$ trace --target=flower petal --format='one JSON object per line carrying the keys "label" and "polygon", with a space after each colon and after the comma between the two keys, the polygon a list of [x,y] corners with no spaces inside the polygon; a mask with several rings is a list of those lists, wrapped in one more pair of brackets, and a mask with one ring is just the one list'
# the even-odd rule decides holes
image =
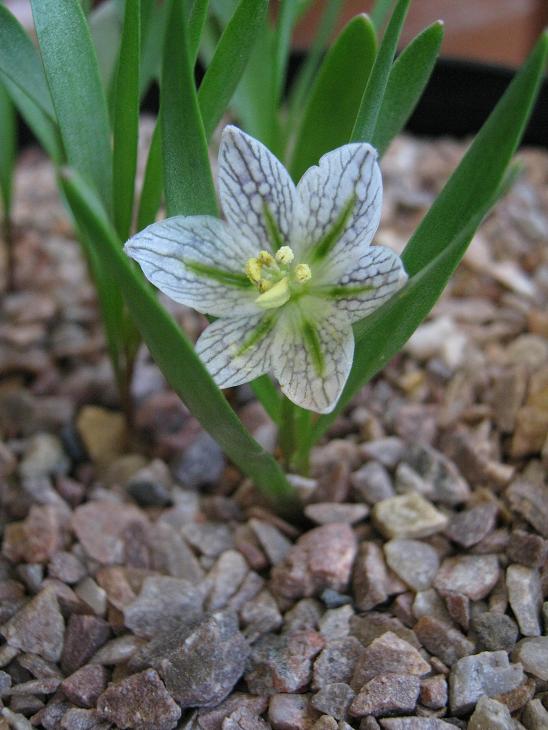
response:
{"label": "flower petal", "polygon": [[220,197],[224,213],[229,223],[252,243],[256,250],[255,255],[261,249],[272,250],[291,243],[290,238],[298,198],[295,186],[284,166],[264,145],[232,125],[228,125],[223,132],[219,155],[219,168],[218,177]]}
{"label": "flower petal", "polygon": [[163,292],[176,301],[213,316],[239,315],[256,313],[259,309],[255,303],[257,292],[244,273],[245,261],[255,253],[247,242],[236,240],[234,232],[222,221],[209,216],[176,216],[151,225],[130,239],[125,246],[125,252],[139,263],[146,277]]}
{"label": "flower petal", "polygon": [[318,165],[310,168],[301,179],[297,186],[300,202],[299,231],[294,238],[301,241],[301,249],[295,251],[298,256],[316,247],[331,236],[333,239],[328,247],[329,262],[336,265],[341,258],[359,252],[369,245],[380,221],[382,202],[382,180],[375,149],[366,143],[351,143],[336,149],[322,156]]}
{"label": "flower petal", "polygon": [[333,410],[345,384],[351,367],[354,349],[354,340],[349,317],[325,301],[309,297],[299,307],[289,306],[283,313],[276,325],[275,337],[272,347],[272,363],[273,373],[280,383],[282,391],[288,398],[301,407],[321,413],[327,413]]}
{"label": "flower petal", "polygon": [[322,296],[332,300],[338,310],[346,312],[352,323],[364,318],[379,307],[405,285],[408,278],[400,258],[394,251],[387,247],[374,245],[368,248],[362,255],[353,269],[341,277],[336,285],[322,287]]}
{"label": "flower petal", "polygon": [[219,387],[224,388],[232,387],[255,379],[270,369],[270,353],[275,322],[275,316],[262,314],[260,315],[218,319],[206,328],[196,343],[196,351]]}

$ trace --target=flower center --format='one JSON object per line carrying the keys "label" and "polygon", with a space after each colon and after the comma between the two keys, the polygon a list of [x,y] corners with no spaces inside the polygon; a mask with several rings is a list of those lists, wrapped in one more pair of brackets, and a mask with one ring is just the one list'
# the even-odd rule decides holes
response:
{"label": "flower center", "polygon": [[283,246],[273,255],[266,251],[260,251],[257,257],[248,259],[245,268],[245,273],[260,293],[255,302],[264,309],[273,309],[281,306],[289,300],[293,292],[311,279],[312,274],[309,266],[304,263],[295,263],[295,256],[293,250],[288,246]]}

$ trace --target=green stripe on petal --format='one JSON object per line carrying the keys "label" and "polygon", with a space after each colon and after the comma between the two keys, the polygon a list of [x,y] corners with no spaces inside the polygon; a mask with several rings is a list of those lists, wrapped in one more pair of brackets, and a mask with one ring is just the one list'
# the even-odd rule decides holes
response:
{"label": "green stripe on petal", "polygon": [[375,287],[371,285],[354,285],[344,286],[330,286],[311,288],[310,290],[310,294],[324,298],[331,299],[343,299],[358,296],[375,290]]}
{"label": "green stripe on petal", "polygon": [[190,271],[200,276],[211,279],[225,285],[234,287],[247,289],[251,287],[252,285],[247,276],[243,273],[241,274],[216,268],[196,261],[192,261],[184,260],[183,263]]}
{"label": "green stripe on petal", "polygon": [[264,218],[270,242],[274,251],[279,250],[284,244],[284,240],[277,223],[267,202],[264,200],[263,209]]}
{"label": "green stripe on petal", "polygon": [[342,208],[339,214],[335,220],[332,226],[314,248],[313,253],[314,260],[320,260],[325,258],[330,252],[341,237],[346,227],[357,200],[356,196],[352,195],[347,202]]}
{"label": "green stripe on petal", "polygon": [[318,333],[314,325],[309,321],[305,320],[302,324],[302,332],[305,345],[310,355],[315,372],[318,377],[323,377],[325,370],[325,362]]}
{"label": "green stripe on petal", "polygon": [[257,344],[273,329],[276,319],[273,315],[268,317],[265,317],[260,321],[258,325],[250,334],[237,352],[236,357],[240,357]]}

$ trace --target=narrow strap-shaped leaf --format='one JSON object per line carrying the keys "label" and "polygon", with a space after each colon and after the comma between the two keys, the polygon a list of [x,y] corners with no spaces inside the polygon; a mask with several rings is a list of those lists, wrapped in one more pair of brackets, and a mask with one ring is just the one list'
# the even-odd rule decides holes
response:
{"label": "narrow strap-shaped leaf", "polygon": [[96,199],[83,180],[74,174],[67,174],[63,181],[63,189],[79,223],[97,243],[98,255],[107,262],[123,294],[132,315],[138,324],[151,353],[170,384],[183,400],[191,412],[216,440],[225,452],[243,472],[251,477],[259,489],[282,509],[294,506],[294,492],[276,461],[246,431],[199,359],[189,341],[173,319],[159,303],[151,289],[138,274],[120,248],[118,241]]}
{"label": "narrow strap-shaped leaf", "polygon": [[4,86],[0,82],[0,140],[2,140],[0,147],[0,194],[2,199],[5,227],[7,231],[11,214],[11,207],[13,187],[13,176],[16,146],[16,135],[15,112],[12,102]]}
{"label": "narrow strap-shaped leaf", "polygon": [[268,0],[240,0],[236,10],[226,26],[199,89],[198,98],[206,135],[208,139],[216,127],[233,95],[251,54],[260,27],[264,24],[268,7]]}
{"label": "narrow strap-shaped leaf", "polygon": [[53,121],[55,121],[55,113],[47,83],[39,56],[31,40],[21,25],[8,9],[0,3],[0,72],[30,98],[39,109]]}
{"label": "narrow strap-shaped leaf", "polygon": [[93,43],[96,51],[100,76],[104,88],[111,91],[116,69],[116,65],[118,57],[123,23],[123,4],[118,0],[106,0],[95,7],[88,16],[89,27]]}
{"label": "narrow strap-shaped leaf", "polygon": [[126,0],[124,20],[117,71],[114,101],[113,140],[113,206],[115,227],[121,240],[128,239],[132,219],[139,126],[139,78],[140,56],[140,27],[141,15],[140,0]]}
{"label": "narrow strap-shaped leaf", "polygon": [[289,96],[289,107],[287,127],[288,131],[288,138],[292,133],[299,118],[300,118],[311,89],[315,75],[339,14],[343,0],[327,0],[326,4],[311,46],[299,68],[295,79],[292,84]]}
{"label": "narrow strap-shaped leaf", "polygon": [[380,46],[364,93],[351,137],[351,141],[361,141],[370,142],[373,138],[379,114],[400,35],[408,10],[410,0],[398,0]]}
{"label": "narrow strap-shaped leaf", "polygon": [[46,75],[67,157],[69,164],[92,182],[105,202],[106,207],[110,210],[112,191],[112,160],[109,123],[105,95],[101,85],[95,52],[91,39],[88,26],[78,0],[32,0],[33,15]]}
{"label": "narrow strap-shaped leaf", "polygon": [[200,42],[204,26],[207,18],[208,10],[209,0],[194,0],[191,11],[189,21],[189,52],[192,63],[195,64],[200,45]]}
{"label": "narrow strap-shaped leaf", "polygon": [[280,100],[283,90],[285,80],[293,27],[296,21],[300,9],[299,4],[296,0],[280,0],[275,32],[274,51],[274,87],[276,98],[276,104]]}
{"label": "narrow strap-shaped leaf", "polygon": [[457,168],[411,238],[403,254],[403,259],[408,273],[413,274],[429,263],[450,242],[466,220],[472,216],[493,196],[520,141],[540,86],[548,52],[548,34],[544,33],[483,126]]}
{"label": "narrow strap-shaped leaf", "polygon": [[160,76],[162,55],[168,17],[171,5],[169,0],[160,3],[156,0],[141,0],[141,34],[142,38],[141,47],[140,96],[141,100],[146,93],[152,81]]}
{"label": "narrow strap-shaped leaf", "polygon": [[342,31],[327,54],[322,64],[310,96],[297,137],[290,169],[292,177],[297,181],[310,166],[318,163],[320,157],[328,151],[348,142],[375,56],[376,38],[371,22],[364,14],[353,18]]}
{"label": "narrow strap-shaped leaf", "polygon": [[391,8],[394,0],[375,0],[373,7],[370,12],[370,18],[378,34],[380,35],[383,26]]}
{"label": "narrow strap-shaped leaf", "polygon": [[198,104],[193,71],[189,54],[187,32],[181,0],[174,0],[167,29],[163,63],[161,91],[161,113],[165,191],[168,215],[217,214],[216,196],[211,173],[206,138]]}
{"label": "narrow strap-shaped leaf", "polygon": [[13,103],[40,144],[54,163],[58,165],[64,161],[64,152],[58,128],[48,115],[26,94],[14,83],[4,76],[3,83]]}
{"label": "narrow strap-shaped leaf", "polygon": [[409,44],[396,60],[391,70],[372,140],[373,145],[381,155],[385,152],[394,137],[402,130],[416,106],[430,77],[436,61],[443,37],[443,22],[437,21],[423,31],[415,38]]}
{"label": "narrow strap-shaped leaf", "polygon": [[249,383],[255,395],[261,403],[267,413],[274,422],[278,425],[280,418],[282,397],[274,384],[268,375],[264,375]]}
{"label": "narrow strap-shaped leaf", "polygon": [[154,221],[161,204],[163,189],[163,175],[162,156],[161,133],[161,121],[157,119],[151,141],[146,165],[137,218],[137,230],[142,230]]}

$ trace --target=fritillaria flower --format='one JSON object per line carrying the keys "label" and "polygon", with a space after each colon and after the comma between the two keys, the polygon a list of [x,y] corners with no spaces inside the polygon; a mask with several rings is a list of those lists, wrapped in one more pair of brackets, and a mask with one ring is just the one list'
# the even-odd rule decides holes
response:
{"label": "fritillaria flower", "polygon": [[209,216],[175,216],[153,224],[126,242],[125,251],[138,262],[147,278],[169,297],[217,319],[204,330],[195,347],[218,386],[225,388],[245,383],[272,371],[286,397],[301,407],[321,413],[331,412],[338,400],[352,366],[354,347],[352,323],[370,314],[404,285],[407,277],[399,256],[387,247],[371,245],[381,215],[382,183],[376,152],[368,143],[349,143],[326,154],[295,185],[283,165],[264,145],[231,125],[224,129],[219,155],[218,185],[225,221]]}

